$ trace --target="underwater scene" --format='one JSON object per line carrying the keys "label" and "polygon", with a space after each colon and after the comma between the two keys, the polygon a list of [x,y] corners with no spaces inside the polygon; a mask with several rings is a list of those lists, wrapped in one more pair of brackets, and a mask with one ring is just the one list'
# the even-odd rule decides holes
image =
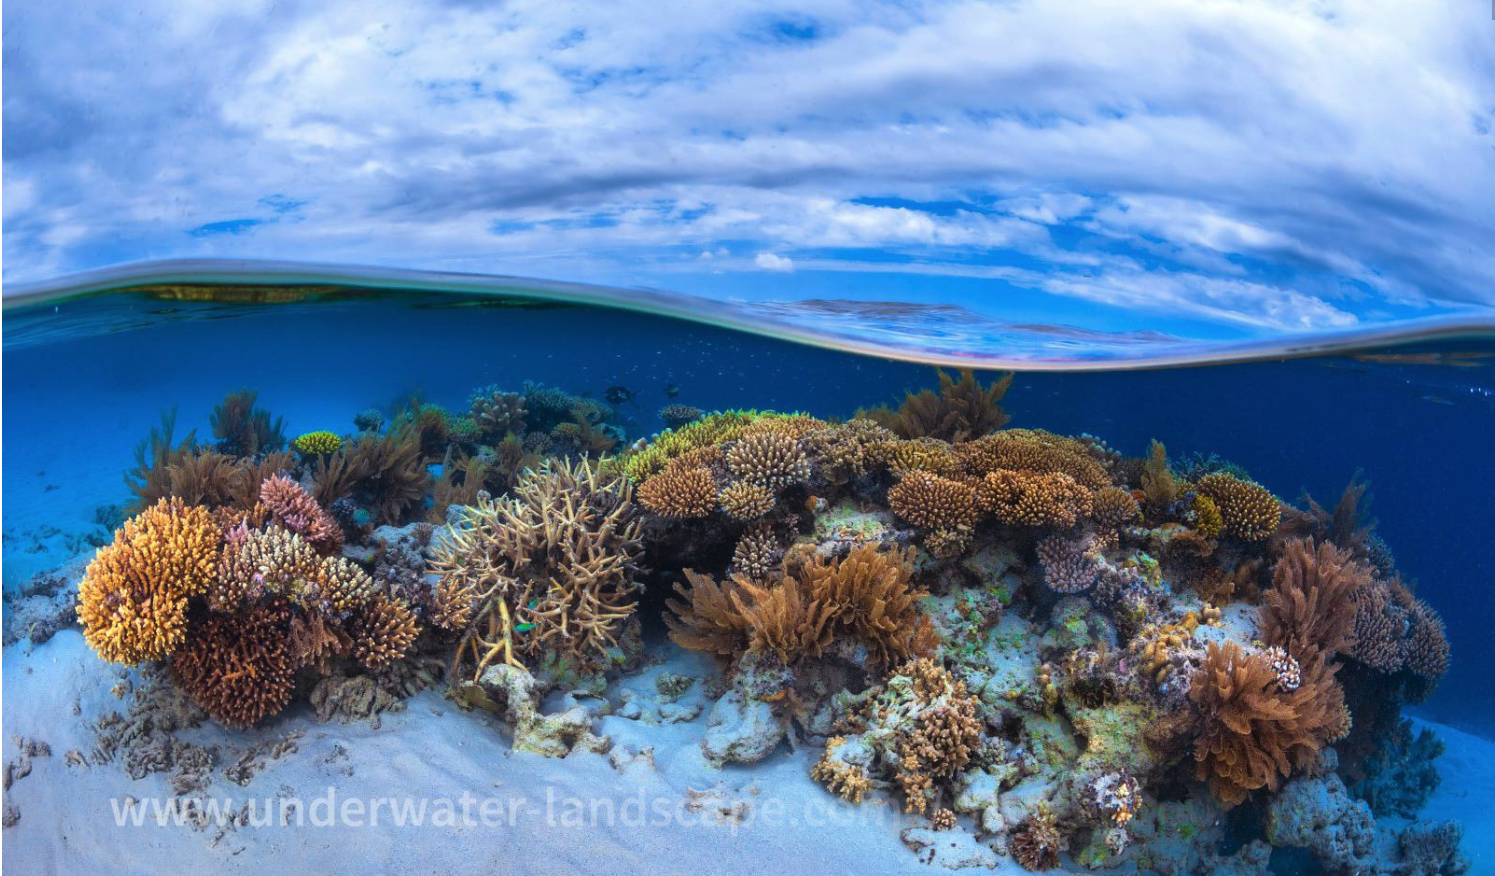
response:
{"label": "underwater scene", "polygon": [[1495,334],[1474,325],[1233,350],[1139,335],[1084,336],[939,309],[839,301],[788,309],[538,284],[472,289],[438,277],[343,285],[319,275],[238,278],[227,268],[147,282],[107,280],[7,297],[3,330],[4,866],[16,873],[684,873],[932,874],[941,872],[1415,876],[1495,872],[1495,592],[1489,515],[1495,488]]}

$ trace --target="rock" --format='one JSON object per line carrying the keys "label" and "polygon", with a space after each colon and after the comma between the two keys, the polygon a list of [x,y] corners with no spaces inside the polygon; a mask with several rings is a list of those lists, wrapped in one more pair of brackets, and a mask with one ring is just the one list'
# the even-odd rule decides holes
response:
{"label": "rock", "polygon": [[708,728],[701,742],[701,748],[708,761],[717,766],[729,763],[753,763],[761,760],[774,750],[785,735],[785,730],[774,715],[770,705],[760,700],[745,698],[741,692],[734,689],[717,701],[708,717]]}
{"label": "rock", "polygon": [[496,712],[513,727],[513,750],[534,753],[549,757],[563,757],[575,750],[605,753],[612,747],[609,737],[594,735],[591,730],[593,717],[586,706],[576,702],[558,713],[541,714],[539,704],[544,692],[531,674],[520,668],[506,665],[488,667],[476,684],[465,683],[458,693],[460,701]]}

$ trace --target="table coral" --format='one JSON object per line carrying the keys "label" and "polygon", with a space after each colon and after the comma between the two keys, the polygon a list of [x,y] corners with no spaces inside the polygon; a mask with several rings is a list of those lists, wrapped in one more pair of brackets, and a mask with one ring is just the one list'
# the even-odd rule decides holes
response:
{"label": "table coral", "polygon": [[718,507],[718,493],[711,473],[704,468],[685,465],[678,461],[643,482],[638,489],[638,501],[646,508],[661,516],[673,518],[694,518],[707,516]]}
{"label": "table coral", "polygon": [[977,502],[983,510],[994,515],[998,521],[1011,525],[1035,528],[1042,527],[1073,527],[1080,517],[1090,515],[1092,511],[1092,494],[1067,474],[1054,472],[1041,473],[1005,470],[999,470],[986,473],[976,488]]}
{"label": "table coral", "polygon": [[294,440],[293,444],[297,451],[306,456],[318,456],[332,453],[340,449],[343,443],[341,437],[335,433],[324,430],[319,430],[301,434]]}
{"label": "table coral", "polygon": [[726,461],[733,474],[741,480],[775,491],[809,477],[809,463],[798,441],[783,432],[770,429],[754,429],[746,432],[726,450]]}
{"label": "table coral", "polygon": [[749,481],[739,481],[731,484],[722,490],[718,497],[722,510],[732,517],[739,520],[752,520],[763,516],[773,510],[775,503],[774,491],[767,486]]}
{"label": "table coral", "polygon": [[164,499],[124,524],[111,544],[100,549],[80,582],[78,615],[88,644],[104,659],[131,665],[165,657],[186,638],[188,598],[204,592],[216,578],[220,533],[206,509],[187,505],[179,499]]}

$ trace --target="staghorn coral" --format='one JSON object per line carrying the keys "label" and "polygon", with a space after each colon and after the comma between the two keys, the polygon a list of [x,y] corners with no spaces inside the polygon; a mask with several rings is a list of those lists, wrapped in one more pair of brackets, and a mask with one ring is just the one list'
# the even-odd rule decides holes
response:
{"label": "staghorn coral", "polygon": [[333,453],[340,449],[343,443],[341,437],[331,431],[319,430],[301,434],[293,442],[295,449],[304,456],[318,456]]}
{"label": "staghorn coral", "polygon": [[770,488],[763,485],[746,481],[739,481],[729,485],[720,492],[718,499],[722,510],[732,517],[739,520],[751,520],[764,516],[774,509],[775,503],[774,493]]}
{"label": "staghorn coral", "polygon": [[461,577],[444,577],[433,590],[433,598],[428,617],[436,626],[449,631],[459,631],[465,628],[471,618],[478,595],[474,582]]}
{"label": "staghorn coral", "polygon": [[414,642],[419,632],[414,614],[404,602],[378,594],[366,602],[348,625],[348,631],[352,641],[352,654],[365,666],[372,669],[382,667],[403,656]]}
{"label": "staghorn coral", "polygon": [[243,388],[226,396],[210,414],[210,425],[214,435],[218,440],[218,449],[227,455],[239,457],[251,457],[283,449],[286,445],[283,418],[273,417],[267,410],[254,408],[258,392]]}
{"label": "staghorn coral", "polygon": [[810,471],[809,463],[797,440],[784,432],[773,429],[758,428],[747,431],[726,450],[725,457],[729,469],[738,479],[775,491],[808,478]]}
{"label": "staghorn coral", "polygon": [[642,483],[638,490],[638,501],[647,509],[662,516],[672,518],[688,518],[705,517],[718,507],[718,499],[714,480],[708,469],[681,464],[678,460]]}
{"label": "staghorn coral", "polygon": [[840,560],[817,557],[792,570],[785,559],[783,582],[775,586],[761,586],[741,573],[723,584],[688,570],[689,591],[677,584],[675,590],[689,602],[668,601],[674,617],[666,616],[672,639],[683,647],[734,658],[746,652],[773,652],[786,666],[807,658],[819,658],[837,639],[849,639],[866,646],[871,662],[880,667],[931,651],[936,640],[932,625],[915,605],[922,592],[911,587],[910,556],[900,552],[884,552],[865,544]]}
{"label": "staghorn coral", "polygon": [[1067,474],[999,470],[987,473],[976,487],[976,500],[981,509],[992,514],[1002,523],[1026,527],[1072,527],[1080,517],[1090,515],[1092,511],[1092,494]]}
{"label": "staghorn coral", "polygon": [[1091,445],[1079,440],[1039,430],[1012,429],[1000,432],[956,446],[956,452],[963,468],[968,474],[977,477],[1002,469],[1040,474],[1051,473],[1066,474],[1087,489],[1098,490],[1112,485],[1106,468],[1091,454]]}
{"label": "staghorn coral", "polygon": [[290,701],[296,664],[287,640],[290,610],[284,601],[271,600],[237,615],[210,613],[193,624],[188,641],[173,654],[171,667],[178,684],[217,721],[229,727],[249,727],[265,717],[279,712]]}
{"label": "staghorn coral", "polygon": [[340,527],[299,484],[284,476],[274,476],[264,480],[260,488],[260,501],[277,524],[300,535],[314,548],[324,555],[336,553],[342,546],[344,538]]}
{"label": "staghorn coral", "polygon": [[1196,486],[1198,494],[1207,497],[1217,505],[1222,522],[1224,534],[1246,541],[1261,541],[1271,536],[1276,529],[1281,518],[1281,505],[1275,497],[1261,485],[1224,473],[1212,473],[1201,478]]}
{"label": "staghorn coral", "polygon": [[1222,645],[1211,641],[1204,662],[1192,680],[1188,696],[1198,714],[1194,751],[1197,778],[1207,781],[1216,798],[1229,807],[1241,803],[1251,791],[1265,788],[1276,791],[1282,780],[1313,762],[1322,746],[1348,732],[1342,693],[1322,652],[1299,656],[1299,684],[1294,690],[1282,690],[1278,672],[1269,657],[1245,652],[1234,641]]}
{"label": "staghorn coral", "polygon": [[951,556],[963,549],[969,531],[977,519],[976,491],[969,484],[921,471],[911,471],[889,490],[887,497],[888,504],[897,517],[942,537],[941,546],[945,549],[937,551],[931,545],[931,551],[942,556]]}
{"label": "staghorn coral", "polygon": [[1288,541],[1273,571],[1273,588],[1265,594],[1260,614],[1261,637],[1270,645],[1279,646],[1301,661],[1304,655],[1320,651],[1332,656],[1352,646],[1356,613],[1354,602],[1358,591],[1371,584],[1371,570],[1349,559],[1348,554],[1328,542],[1315,545],[1312,539]]}
{"label": "staghorn coral", "polygon": [[216,577],[220,532],[211,515],[203,508],[187,505],[179,499],[164,499],[122,525],[111,544],[100,549],[88,566],[79,588],[78,617],[89,645],[105,660],[133,665],[145,660],[162,659],[184,641],[186,636],[188,599],[205,591]]}
{"label": "staghorn coral", "polygon": [[639,522],[630,481],[597,471],[595,467],[553,461],[522,476],[511,499],[481,499],[433,541],[432,570],[449,591],[471,588],[477,595],[453,660],[451,677],[477,679],[494,662],[515,666],[552,654],[591,664],[616,644],[624,623],[633,613],[639,543]]}

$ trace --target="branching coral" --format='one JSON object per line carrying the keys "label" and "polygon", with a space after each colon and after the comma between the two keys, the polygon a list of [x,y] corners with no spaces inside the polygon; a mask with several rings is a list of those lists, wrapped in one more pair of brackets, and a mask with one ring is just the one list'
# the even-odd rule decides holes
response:
{"label": "branching coral", "polygon": [[879,441],[869,448],[871,458],[886,465],[891,472],[899,476],[912,471],[924,471],[946,476],[957,474],[959,463],[950,444],[934,439],[924,438]]}
{"label": "branching coral", "polygon": [[942,534],[956,537],[951,545],[956,553],[963,544],[964,537],[977,518],[976,491],[968,484],[922,471],[911,471],[888,491],[888,503],[896,516],[916,526]]}
{"label": "branching coral", "polygon": [[843,483],[866,474],[883,459],[877,451],[884,445],[897,442],[892,432],[868,419],[853,419],[844,424],[828,426],[807,433],[804,440],[809,451],[815,459],[817,474],[833,483]]}
{"label": "branching coral", "polygon": [[795,569],[784,567],[784,580],[779,585],[761,585],[742,574],[722,584],[687,570],[691,588],[675,587],[689,602],[669,601],[675,617],[666,617],[673,641],[685,648],[734,657],[748,651],[773,651],[785,665],[822,655],[837,639],[849,639],[865,646],[874,665],[882,666],[928,652],[936,642],[932,624],[917,610],[916,601],[923,593],[911,586],[909,556],[864,545],[841,560],[816,558]]}
{"label": "branching coral", "polygon": [[1342,693],[1322,652],[1299,658],[1299,686],[1283,691],[1278,672],[1268,657],[1248,653],[1231,641],[1222,646],[1211,641],[1204,663],[1191,682],[1189,697],[1199,714],[1194,753],[1197,778],[1207,780],[1216,798],[1231,806],[1242,802],[1251,791],[1266,788],[1275,790],[1293,771],[1308,766],[1322,746],[1348,731]]}
{"label": "branching coral", "polygon": [[710,472],[705,468],[683,464],[683,460],[678,460],[647,480],[638,488],[638,501],[647,509],[662,516],[672,518],[688,518],[705,517],[718,507],[718,497],[714,480]]}
{"label": "branching coral", "polygon": [[1247,541],[1261,541],[1271,536],[1276,529],[1281,517],[1281,504],[1271,493],[1259,484],[1243,480],[1229,474],[1216,472],[1202,477],[1196,486],[1199,495],[1209,498],[1217,505],[1225,534]]}
{"label": "branching coral", "polygon": [[919,710],[910,727],[900,731],[897,746],[899,767],[897,779],[905,795],[905,811],[926,812],[937,783],[951,778],[966,765],[979,743],[982,725],[977,713],[977,700],[967,693],[964,682],[955,681],[944,668],[933,660],[921,659],[906,664],[897,670],[897,675],[910,678]]}
{"label": "branching coral", "polygon": [[340,449],[342,445],[342,438],[331,431],[319,430],[302,434],[295,439],[293,443],[296,450],[305,456],[318,456],[333,453]]}
{"label": "branching coral", "polygon": [[1166,447],[1160,441],[1154,440],[1150,442],[1149,455],[1142,463],[1141,484],[1147,506],[1154,512],[1160,512],[1168,507],[1177,499],[1179,492],[1179,485],[1168,463]]}
{"label": "branching coral", "polygon": [[1269,644],[1279,646],[1301,661],[1306,653],[1323,652],[1332,655],[1348,649],[1353,643],[1356,592],[1372,583],[1369,568],[1350,560],[1348,554],[1326,541],[1315,546],[1313,539],[1295,540],[1288,542],[1273,571],[1273,588],[1266,593],[1261,611],[1262,638]]}
{"label": "branching coral", "polygon": [[339,614],[352,610],[370,597],[374,588],[373,580],[357,565],[339,556],[323,556],[299,535],[276,526],[260,530],[242,530],[228,534],[217,576],[207,593],[209,605],[219,611],[231,611],[248,602],[253,603],[268,595],[279,595],[302,607]]}
{"label": "branching coral", "polygon": [[1027,527],[1072,527],[1081,516],[1088,516],[1092,511],[1092,494],[1068,475],[1061,473],[1038,473],[1022,471],[998,470],[987,473],[976,488],[976,498],[979,506],[1005,524]]}
{"label": "branching coral", "polygon": [[764,581],[779,573],[784,554],[769,525],[760,523],[749,528],[741,535],[734,549],[732,571],[755,581]]}
{"label": "branching coral", "polygon": [[313,547],[323,554],[335,554],[343,545],[343,533],[339,526],[298,483],[283,475],[265,479],[260,488],[260,500],[268,510],[276,523],[300,535]]}
{"label": "branching coral", "polygon": [[282,709],[290,700],[296,663],[288,643],[289,606],[275,599],[238,615],[211,613],[194,625],[187,643],[173,654],[172,667],[176,679],[211,716],[228,727],[247,727]]}
{"label": "branching coral", "polygon": [[827,740],[826,748],[822,756],[812,768],[811,775],[812,779],[826,786],[832,793],[852,803],[860,803],[868,791],[872,790],[873,784],[863,767],[848,763],[836,757],[837,753],[846,742],[846,737],[836,736]]}
{"label": "branching coral", "polygon": [[1077,537],[1054,534],[1042,539],[1037,546],[1037,555],[1044,573],[1044,581],[1051,589],[1061,593],[1076,593],[1087,589],[1095,584],[1098,579],[1098,568],[1093,554],[1095,547],[1091,539],[1083,536]]}
{"label": "branching coral", "polygon": [[110,544],[100,549],[88,567],[79,588],[78,614],[88,644],[104,659],[129,664],[165,657],[186,638],[188,597],[203,593],[216,578],[220,533],[211,515],[203,508],[187,505],[178,499],[164,499],[124,524]]}
{"label": "branching coral", "polygon": [[769,487],[746,481],[738,481],[724,488],[719,495],[720,507],[730,516],[739,520],[752,520],[763,516],[773,510],[775,503],[774,493]]}
{"label": "branching coral", "polygon": [[1091,502],[1091,517],[1098,525],[1112,529],[1135,524],[1142,520],[1141,508],[1137,500],[1128,490],[1117,487],[1108,487],[1094,492]]}
{"label": "branching coral", "polygon": [[363,605],[348,627],[353,641],[352,654],[367,667],[376,668],[386,665],[404,655],[415,641],[419,631],[414,615],[405,603],[378,594]]}
{"label": "branching coral", "polygon": [[771,429],[756,428],[748,430],[726,450],[725,456],[728,467],[736,477],[743,481],[776,491],[807,478],[810,470],[808,461],[797,440],[782,432]]}
{"label": "branching coral", "polygon": [[1012,429],[1000,432],[956,446],[956,452],[964,469],[975,478],[1002,469],[1040,474],[1055,473],[1066,474],[1087,489],[1098,490],[1112,485],[1106,468],[1092,455],[1092,445],[1079,440],[1039,430]]}
{"label": "branching coral", "polygon": [[473,421],[483,435],[496,441],[511,433],[522,435],[525,431],[528,412],[525,398],[517,393],[507,392],[495,386],[489,386],[476,391],[470,399],[470,413]]}
{"label": "branching coral", "polygon": [[660,433],[645,447],[627,454],[616,463],[626,475],[636,482],[641,482],[663,470],[671,461],[690,451],[735,440],[742,436],[749,426],[769,419],[786,418],[790,415],[756,411],[726,411],[712,413],[682,427]]}
{"label": "branching coral", "polygon": [[448,590],[470,588],[476,595],[453,664],[452,677],[478,678],[494,662],[518,666],[549,653],[584,662],[593,662],[617,642],[623,623],[633,614],[639,544],[637,511],[630,482],[624,479],[565,461],[552,463],[522,476],[510,500],[480,500],[434,542],[432,567]]}
{"label": "branching coral", "polygon": [[1409,628],[1406,650],[1406,666],[1414,673],[1429,681],[1436,681],[1446,673],[1450,664],[1450,651],[1443,621],[1430,606],[1418,599],[1408,612]]}
{"label": "branching coral", "polygon": [[701,409],[685,404],[674,403],[665,406],[658,412],[667,429],[677,429],[702,418],[705,414]]}
{"label": "branching coral", "polygon": [[1042,804],[1032,817],[1013,834],[1011,841],[1011,851],[1014,859],[1026,869],[1033,871],[1048,871],[1058,866],[1060,853],[1063,849],[1063,839],[1057,827],[1051,808]]}

